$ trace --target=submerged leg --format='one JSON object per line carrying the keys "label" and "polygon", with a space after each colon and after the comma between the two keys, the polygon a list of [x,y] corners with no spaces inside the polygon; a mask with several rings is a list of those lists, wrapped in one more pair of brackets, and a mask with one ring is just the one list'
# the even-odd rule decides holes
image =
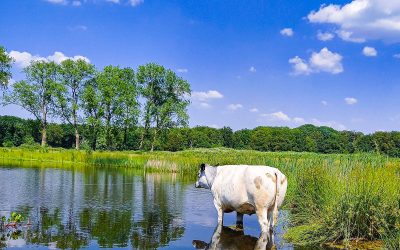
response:
{"label": "submerged leg", "polygon": [[243,229],[243,214],[242,214],[238,212],[237,212],[236,227],[238,229]]}
{"label": "submerged leg", "polygon": [[268,210],[268,218],[270,229],[270,231],[273,231],[274,229],[275,223],[273,210]]}
{"label": "submerged leg", "polygon": [[215,199],[214,201],[214,205],[217,211],[218,217],[218,225],[221,225],[222,227],[223,223],[223,212],[222,208]]}

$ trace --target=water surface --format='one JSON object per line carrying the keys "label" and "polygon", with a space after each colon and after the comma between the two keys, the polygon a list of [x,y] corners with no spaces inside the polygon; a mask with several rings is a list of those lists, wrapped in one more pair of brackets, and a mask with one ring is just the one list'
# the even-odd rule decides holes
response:
{"label": "water surface", "polygon": [[[33,224],[29,226],[23,226],[20,234],[13,239],[6,237],[0,245],[9,248],[19,247],[52,248],[88,248],[169,249],[195,249],[193,244],[204,248],[210,243],[235,249],[253,248],[257,242],[260,230],[255,215],[244,217],[244,234],[233,231],[228,228],[216,229],[217,218],[210,191],[193,187],[194,180],[175,174],[146,174],[140,171],[122,168],[74,168],[66,169],[44,168],[14,168],[0,167],[0,216],[4,215],[8,216],[13,211],[19,212]],[[274,243],[278,249],[294,249],[291,245],[283,242],[281,238],[284,218],[280,218],[281,222],[274,234]],[[235,213],[225,214],[224,225],[235,225]],[[216,240],[217,233],[221,236]]]}

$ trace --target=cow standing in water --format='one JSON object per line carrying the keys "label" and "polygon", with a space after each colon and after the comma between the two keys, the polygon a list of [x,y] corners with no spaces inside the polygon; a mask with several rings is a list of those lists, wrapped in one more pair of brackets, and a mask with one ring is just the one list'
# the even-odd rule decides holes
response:
{"label": "cow standing in water", "polygon": [[246,214],[252,215],[256,212],[262,233],[267,233],[275,226],[278,216],[278,209],[282,204],[286,193],[287,185],[287,177],[277,169],[272,167],[264,166],[236,165],[228,165],[215,167],[204,164],[202,164],[199,172],[198,179],[195,185],[196,188],[202,188],[211,189],[214,198],[214,202],[218,215],[218,224],[223,226],[223,214],[237,211],[237,221],[236,223],[238,228],[243,228],[243,215]]}

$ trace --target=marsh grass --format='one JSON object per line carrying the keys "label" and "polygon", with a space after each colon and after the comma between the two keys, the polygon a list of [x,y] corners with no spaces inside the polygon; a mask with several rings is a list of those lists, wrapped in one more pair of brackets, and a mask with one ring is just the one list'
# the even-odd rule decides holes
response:
{"label": "marsh grass", "polygon": [[74,166],[113,167],[129,169],[145,172],[171,172],[194,180],[200,164],[207,163],[211,165],[242,164],[275,166],[288,176],[289,185],[285,202],[285,207],[290,213],[290,226],[285,238],[296,245],[310,245],[337,244],[348,247],[367,242],[371,242],[378,247],[383,242],[386,249],[400,249],[400,159],[390,158],[381,155],[365,154],[318,154],[314,153],[241,151],[230,149],[198,149],[176,152],[92,152],[58,149],[49,149],[31,150],[15,148],[0,148],[0,164],[10,166],[67,167]]}

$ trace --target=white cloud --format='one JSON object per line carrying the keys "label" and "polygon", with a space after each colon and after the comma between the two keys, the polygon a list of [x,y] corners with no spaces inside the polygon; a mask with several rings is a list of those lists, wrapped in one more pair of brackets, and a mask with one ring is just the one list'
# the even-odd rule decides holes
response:
{"label": "white cloud", "polygon": [[345,130],[346,128],[343,124],[333,121],[321,121],[315,118],[308,120],[305,119],[300,117],[296,117],[292,118],[290,117],[286,114],[281,111],[280,111],[268,114],[261,114],[260,116],[268,119],[267,120],[267,121],[272,122],[280,122],[291,123],[293,127],[294,126],[297,126],[305,124],[312,124],[316,126],[326,126],[331,127],[335,129],[341,130]]}
{"label": "white cloud", "polygon": [[73,1],[72,4],[74,6],[81,6],[82,3],[79,1]]}
{"label": "white cloud", "polygon": [[77,60],[80,59],[90,62],[90,60],[86,57],[78,55],[77,56],[69,57],[65,56],[62,52],[56,52],[52,55],[46,57],[42,57],[37,55],[33,55],[28,52],[11,51],[9,54],[11,57],[15,59],[15,62],[17,66],[23,68],[29,66],[29,64],[33,61],[43,60],[44,61],[53,61],[57,63],[61,63],[63,61],[67,59]]}
{"label": "white cloud", "polygon": [[318,31],[317,36],[318,39],[322,41],[329,41],[331,40],[336,36],[332,33],[328,32],[324,32]]}
{"label": "white cloud", "polygon": [[178,67],[177,72],[182,73],[188,73],[188,69],[184,68],[179,68]]}
{"label": "white cloud", "polygon": [[333,24],[338,26],[338,34],[343,40],[355,42],[362,42],[368,39],[377,39],[392,42],[400,42],[400,1],[396,0],[354,0],[346,4],[342,5],[331,4],[329,5],[322,5],[319,10],[310,12],[308,15],[308,20],[313,23]]}
{"label": "white cloud", "polygon": [[[81,0],[44,0],[46,1],[53,4],[65,5],[80,6],[85,3],[88,2],[93,3],[97,3],[101,1],[91,0],[93,1]],[[105,1],[113,4],[117,4],[124,3],[125,5],[129,5],[135,7],[143,3],[145,1],[143,0],[122,0],[124,1],[118,0],[105,0]]]}
{"label": "white cloud", "polygon": [[281,30],[280,33],[281,35],[291,37],[295,34],[294,33],[292,29],[293,28],[285,28]]}
{"label": "white cloud", "polygon": [[256,68],[253,66],[252,65],[249,69],[250,72],[255,73],[256,72]]}
{"label": "white cloud", "polygon": [[311,73],[325,72],[333,74],[337,74],[343,72],[342,59],[343,58],[340,54],[332,52],[325,47],[319,52],[313,52],[308,62],[301,58],[297,56],[293,58],[289,59],[289,63],[293,65],[294,75],[308,75]]}
{"label": "white cloud", "polygon": [[366,46],[366,47],[363,48],[363,54],[368,57],[373,57],[377,56],[378,53],[376,49],[375,48]]}
{"label": "white cloud", "polygon": [[338,122],[334,121],[321,121],[317,119],[313,118],[308,122],[306,122],[314,125],[317,126],[325,126],[333,128],[339,130],[346,130],[346,126]]}
{"label": "white cloud", "polygon": [[304,74],[305,75],[309,75],[312,71],[309,65],[301,58],[297,56],[296,56],[293,58],[289,59],[289,63],[293,65],[293,70],[294,70],[293,74],[296,75],[300,75]]}
{"label": "white cloud", "polygon": [[212,124],[207,127],[209,127],[213,128],[218,129],[221,127],[216,124]]}
{"label": "white cloud", "polygon": [[300,124],[305,124],[305,119],[304,118],[296,117],[295,117],[291,120],[295,123]]}
{"label": "white cloud", "polygon": [[257,108],[252,108],[248,110],[250,111],[249,112],[255,113],[259,111]]}
{"label": "white cloud", "polygon": [[66,0],[45,0],[48,2],[54,4],[60,4],[64,5],[68,3],[67,2]]}
{"label": "white cloud", "polygon": [[74,26],[68,26],[68,29],[71,31],[84,31],[88,30],[88,27],[84,25],[78,25]]}
{"label": "white cloud", "polygon": [[198,105],[202,108],[208,108],[206,109],[213,107],[211,105],[205,102],[202,102]]}
{"label": "white cloud", "polygon": [[349,105],[353,105],[357,103],[358,101],[356,98],[352,97],[347,97],[344,99],[347,104]]}
{"label": "white cloud", "polygon": [[233,111],[243,108],[243,105],[241,104],[231,104],[227,106],[228,109],[232,111]]}
{"label": "white cloud", "polygon": [[206,92],[198,92],[194,91],[191,96],[192,96],[192,99],[198,101],[206,101],[210,99],[219,99],[223,98],[223,95],[219,92],[215,90],[210,90]]}
{"label": "white cloud", "polygon": [[139,5],[143,3],[145,1],[143,0],[129,0],[130,5],[134,7]]}
{"label": "white cloud", "polygon": [[319,53],[313,52],[310,61],[311,68],[315,69],[317,71],[322,71],[334,74],[337,74],[343,72],[343,67],[341,63],[342,57],[340,54],[331,52],[325,46]]}
{"label": "white cloud", "polygon": [[342,40],[355,43],[362,43],[366,41],[366,39],[362,38],[358,38],[353,36],[353,32],[349,31],[341,30],[337,30],[336,33]]}
{"label": "white cloud", "polygon": [[268,120],[273,121],[283,121],[287,122],[291,121],[291,118],[286,114],[281,111],[276,112],[267,114],[261,114],[262,117],[266,117]]}
{"label": "white cloud", "polygon": [[322,102],[321,100],[321,104],[324,106],[327,106],[328,104],[328,102],[324,100]]}

